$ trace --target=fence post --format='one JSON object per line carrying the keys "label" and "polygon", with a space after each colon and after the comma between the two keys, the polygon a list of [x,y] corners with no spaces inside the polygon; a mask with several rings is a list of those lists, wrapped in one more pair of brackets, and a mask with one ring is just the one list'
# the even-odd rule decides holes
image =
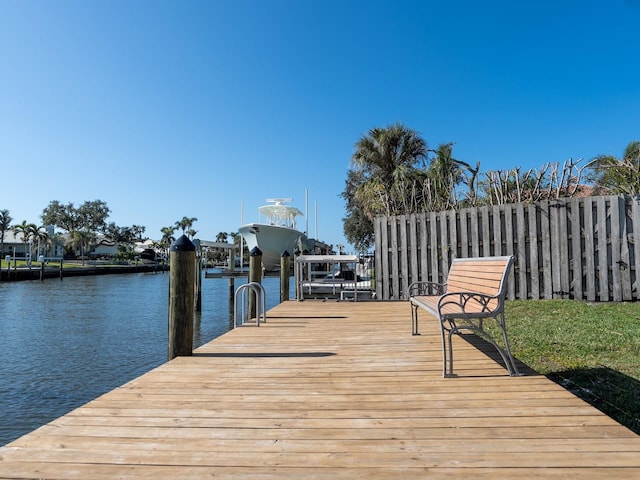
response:
{"label": "fence post", "polygon": [[177,356],[192,356],[193,344],[193,332],[196,256],[195,245],[183,234],[170,246],[169,327],[168,357],[170,361]]}

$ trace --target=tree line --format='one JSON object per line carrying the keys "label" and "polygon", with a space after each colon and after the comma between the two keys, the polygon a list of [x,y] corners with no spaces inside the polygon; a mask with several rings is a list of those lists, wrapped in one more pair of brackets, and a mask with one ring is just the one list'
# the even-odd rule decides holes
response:
{"label": "tree line", "polygon": [[373,128],[356,142],[342,196],[346,203],[346,216],[343,220],[345,237],[358,251],[365,252],[374,244],[373,220],[378,215],[388,216],[511,203],[530,203],[557,198],[591,195],[623,194],[640,195],[640,142],[634,140],[628,144],[620,158],[610,154],[597,156],[587,161],[570,159],[562,163],[548,163],[540,168],[527,170],[517,167],[505,170],[480,171],[480,162],[470,164],[453,156],[453,143],[442,144],[435,149],[429,149],[426,141],[415,131],[402,124],[395,124],[382,128]]}
{"label": "tree line", "polygon": [[[74,255],[78,250],[83,261],[91,246],[105,245],[118,247],[117,259],[130,260],[137,254],[134,249],[136,243],[143,242],[149,239],[144,235],[146,228],[140,225],[122,226],[107,221],[111,212],[106,202],[100,200],[86,201],[77,207],[71,202],[64,204],[54,199],[43,211],[41,215],[42,224],[38,226],[25,220],[14,225],[9,209],[0,209],[0,254],[4,254],[5,233],[10,231],[25,244],[25,252],[29,243],[38,245],[37,256],[41,250],[45,252],[55,245],[61,245],[66,254]],[[194,238],[197,232],[193,227],[198,218],[185,216],[172,225],[161,229],[162,236],[160,240],[152,243],[152,248],[167,254],[170,246],[175,240],[174,233],[179,230],[190,238]],[[52,235],[46,230],[47,225],[61,230]]]}

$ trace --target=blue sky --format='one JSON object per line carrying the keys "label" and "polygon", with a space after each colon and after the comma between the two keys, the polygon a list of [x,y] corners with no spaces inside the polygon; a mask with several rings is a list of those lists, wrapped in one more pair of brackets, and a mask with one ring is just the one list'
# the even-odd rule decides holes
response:
{"label": "blue sky", "polygon": [[117,225],[144,225],[151,239],[184,216],[197,217],[198,237],[212,240],[218,232],[236,231],[243,213],[245,222],[257,220],[257,208],[267,197],[293,197],[295,205],[305,212],[305,195],[308,191],[309,233],[333,244],[345,243],[343,232],[344,202],[341,197],[355,142],[372,128],[399,122],[419,132],[431,148],[454,141],[454,156],[471,164],[480,161],[481,169],[540,168],[543,164],[606,154],[621,155],[628,142],[640,139],[640,0],[471,1],[281,0],[136,1],[0,0],[0,209],[7,208],[16,222],[40,223],[40,215],[51,200],[78,204],[95,199],[106,201]]}

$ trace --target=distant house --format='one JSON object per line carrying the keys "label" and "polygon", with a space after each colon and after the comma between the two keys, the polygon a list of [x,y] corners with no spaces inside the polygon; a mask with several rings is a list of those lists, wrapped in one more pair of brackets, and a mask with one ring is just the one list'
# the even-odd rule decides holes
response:
{"label": "distant house", "polygon": [[[5,232],[4,241],[4,249],[0,254],[2,258],[9,256],[19,258],[27,258],[30,254],[32,260],[37,260],[37,255],[42,255],[49,258],[59,258],[65,255],[65,245],[69,235],[67,234],[54,235],[54,231],[52,227],[48,227],[47,230],[53,241],[47,248],[45,245],[38,245],[38,242],[27,243],[23,242],[21,234],[15,235],[11,229]],[[90,245],[89,250],[84,254],[88,257],[97,258],[101,257],[110,258],[114,257],[118,251],[118,245],[112,242],[106,241],[106,237],[99,235],[96,240],[95,244]],[[80,256],[80,248],[73,254]]]}
{"label": "distant house", "polygon": [[[44,245],[38,245],[38,241],[30,243],[22,241],[22,237],[20,233],[16,236],[11,229],[5,232],[4,239],[4,247],[0,255],[3,259],[7,256],[14,256],[18,258],[27,258],[31,252],[31,258],[36,261],[38,254],[48,257],[61,257],[64,251],[62,242],[53,242],[48,248]],[[53,228],[47,228],[49,235],[53,238]]]}

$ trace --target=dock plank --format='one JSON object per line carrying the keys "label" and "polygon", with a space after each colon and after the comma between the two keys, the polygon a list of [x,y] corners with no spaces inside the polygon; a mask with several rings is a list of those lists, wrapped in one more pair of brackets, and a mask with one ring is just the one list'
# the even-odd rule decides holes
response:
{"label": "dock plank", "polygon": [[442,379],[440,335],[435,322],[422,321],[423,335],[411,336],[409,308],[407,302],[380,302],[290,301],[270,310],[265,325],[241,327],[197,349],[192,357],[179,357],[0,448],[0,478],[82,479],[245,478],[268,479],[295,478],[330,479],[369,477],[373,479],[394,478],[638,478],[640,474],[640,437],[541,375],[531,372],[521,377],[509,377],[504,368],[465,337],[454,338],[456,377]]}

